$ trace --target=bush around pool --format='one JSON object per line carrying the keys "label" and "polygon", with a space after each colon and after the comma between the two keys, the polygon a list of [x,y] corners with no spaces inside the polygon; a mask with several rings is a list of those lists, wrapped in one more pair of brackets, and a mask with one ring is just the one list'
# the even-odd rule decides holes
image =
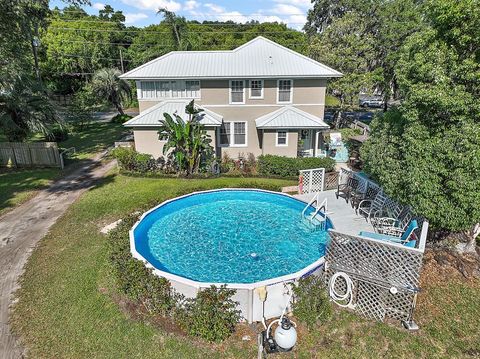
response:
{"label": "bush around pool", "polygon": [[335,162],[333,159],[329,158],[304,157],[292,158],[288,157],[271,155],[262,155],[257,158],[258,164],[258,174],[265,176],[294,177],[298,176],[300,170],[319,168],[325,168],[326,173],[334,170]]}

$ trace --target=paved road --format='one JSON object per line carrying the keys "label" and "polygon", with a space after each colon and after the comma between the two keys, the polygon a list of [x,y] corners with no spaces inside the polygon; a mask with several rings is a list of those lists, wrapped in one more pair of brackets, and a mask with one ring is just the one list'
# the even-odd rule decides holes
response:
{"label": "paved road", "polygon": [[96,158],[62,179],[56,182],[49,188],[42,191],[32,199],[0,217],[0,349],[0,359],[23,358],[23,350],[11,333],[8,321],[10,308],[13,299],[13,294],[18,287],[17,281],[23,272],[23,268],[31,252],[40,239],[44,237],[50,228],[56,221],[80,195],[93,186],[97,180],[103,177],[114,165],[114,161],[103,165],[100,161],[104,154],[99,154]]}

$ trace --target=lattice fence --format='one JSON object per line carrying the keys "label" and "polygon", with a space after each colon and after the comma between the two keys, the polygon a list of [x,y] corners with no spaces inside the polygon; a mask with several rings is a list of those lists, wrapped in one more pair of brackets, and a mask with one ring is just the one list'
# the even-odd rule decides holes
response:
{"label": "lattice fence", "polygon": [[[358,314],[371,319],[382,321],[387,317],[407,322],[411,322],[417,294],[419,290],[419,279],[423,256],[423,250],[412,248],[345,234],[334,231],[330,231],[331,242],[327,248],[325,279],[327,283],[335,272],[345,272],[352,280],[354,284],[354,309]],[[346,283],[338,280],[335,288],[340,293],[344,293],[346,289]]]}
{"label": "lattice fence", "polygon": [[337,189],[339,178],[339,172],[333,171],[334,172],[329,172],[325,174],[324,189],[324,190],[328,190]]}
{"label": "lattice fence", "polygon": [[310,193],[321,192],[324,190],[325,170],[324,168],[318,168],[316,169],[300,170],[299,189],[299,194],[306,194]]}

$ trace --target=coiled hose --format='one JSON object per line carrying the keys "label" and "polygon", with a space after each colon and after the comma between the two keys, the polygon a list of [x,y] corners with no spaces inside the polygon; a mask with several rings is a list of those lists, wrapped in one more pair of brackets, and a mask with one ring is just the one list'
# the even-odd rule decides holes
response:
{"label": "coiled hose", "polygon": [[[329,293],[330,297],[335,303],[341,307],[350,307],[353,302],[353,294],[354,284],[352,280],[349,275],[344,272],[337,272],[332,275],[329,281]],[[346,283],[346,290],[344,294],[339,294],[335,289],[335,285],[338,278],[343,278]],[[345,303],[348,299],[348,301],[345,305]]]}

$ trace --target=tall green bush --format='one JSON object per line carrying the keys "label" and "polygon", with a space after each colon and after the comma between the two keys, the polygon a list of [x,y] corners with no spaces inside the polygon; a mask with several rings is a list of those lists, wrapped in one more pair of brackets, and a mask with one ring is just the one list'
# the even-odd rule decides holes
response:
{"label": "tall green bush", "polygon": [[318,158],[314,157],[306,158],[293,158],[281,156],[269,155],[263,155],[258,157],[258,171],[260,175],[269,176],[290,177],[294,177],[298,176],[300,170],[316,168],[325,168],[326,172],[330,172],[334,170],[335,162],[332,158]]}
{"label": "tall green bush", "polygon": [[186,298],[177,311],[177,319],[181,327],[189,334],[193,336],[197,336],[212,342],[218,342],[222,341],[231,335],[234,331],[236,325],[240,319],[240,311],[236,309],[238,304],[232,298],[236,291],[231,289],[227,289],[226,286],[217,287],[213,285],[211,287],[200,291],[195,299]]}
{"label": "tall green bush", "polygon": [[121,169],[129,171],[144,173],[156,170],[158,166],[156,161],[151,155],[139,153],[134,150],[130,148],[122,147],[116,147],[112,152],[113,157],[116,158]]}
{"label": "tall green bush", "polygon": [[297,318],[311,328],[320,321],[325,321],[331,318],[332,312],[332,308],[325,285],[323,282],[321,277],[311,275],[298,281],[297,286],[293,288],[294,295],[293,312],[296,318]]}
{"label": "tall green bush", "polygon": [[176,303],[175,294],[168,280],[157,276],[153,274],[151,269],[147,268],[143,262],[133,258],[130,251],[129,232],[130,229],[138,218],[138,216],[132,215],[123,219],[117,228],[110,232],[108,238],[110,257],[111,262],[118,289],[128,297],[138,303],[147,310],[150,314],[166,316],[171,314],[175,308]]}

